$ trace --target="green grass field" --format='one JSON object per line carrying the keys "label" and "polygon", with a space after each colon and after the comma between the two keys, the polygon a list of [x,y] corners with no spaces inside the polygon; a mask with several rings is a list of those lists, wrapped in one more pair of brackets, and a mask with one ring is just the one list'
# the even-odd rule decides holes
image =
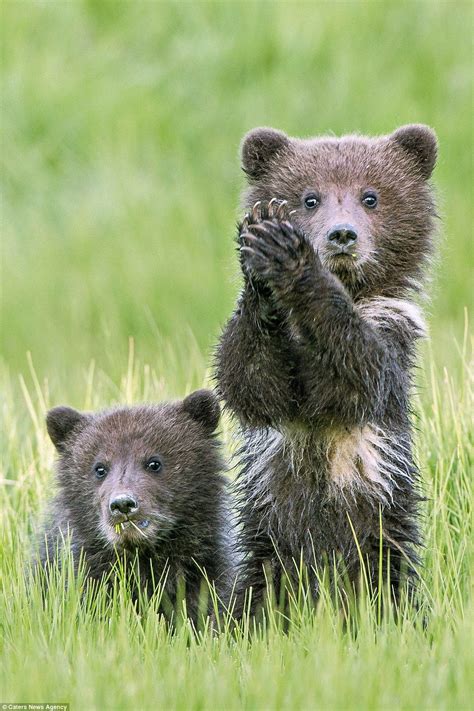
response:
{"label": "green grass field", "polygon": [[[95,709],[322,709],[469,709],[474,695],[472,568],[472,354],[467,314],[473,315],[472,180],[472,4],[460,2],[174,2],[3,2],[0,8],[2,48],[2,231],[1,389],[3,414],[0,484],[0,702],[70,702],[72,711]],[[421,587],[426,630],[413,610],[405,610],[398,624],[390,616],[377,626],[373,610],[362,600],[356,630],[346,631],[326,600],[315,613],[302,607],[286,636],[270,621],[267,632],[192,636],[186,627],[170,639],[152,606],[139,618],[123,591],[111,603],[80,604],[78,585],[65,590],[60,580],[43,607],[35,590],[27,596],[24,580],[32,533],[50,493],[54,454],[43,424],[45,409],[60,402],[85,409],[179,396],[207,381],[210,350],[239,290],[233,238],[241,179],[237,155],[240,136],[253,125],[274,125],[294,135],[350,132],[385,133],[408,121],[430,123],[438,133],[441,154],[434,176],[440,207],[439,247],[427,309],[431,335],[421,354],[415,405],[418,455],[428,496],[425,521],[426,547]],[[229,422],[222,433],[229,445]]]}

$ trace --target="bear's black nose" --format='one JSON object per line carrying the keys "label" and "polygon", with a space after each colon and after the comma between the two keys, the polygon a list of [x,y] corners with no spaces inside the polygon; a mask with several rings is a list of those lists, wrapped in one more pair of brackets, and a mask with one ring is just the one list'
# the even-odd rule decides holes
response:
{"label": "bear's black nose", "polygon": [[109,505],[110,510],[112,514],[116,514],[120,513],[128,515],[128,514],[133,513],[138,509],[138,505],[136,500],[129,495],[125,494],[121,494],[112,498]]}
{"label": "bear's black nose", "polygon": [[343,247],[346,247],[354,244],[357,239],[357,233],[352,225],[348,224],[336,224],[329,232],[327,238],[332,244]]}

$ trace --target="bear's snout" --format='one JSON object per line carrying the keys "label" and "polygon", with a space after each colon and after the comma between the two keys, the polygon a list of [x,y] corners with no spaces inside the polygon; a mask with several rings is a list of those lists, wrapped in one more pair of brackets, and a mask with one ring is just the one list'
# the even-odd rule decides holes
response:
{"label": "bear's snout", "polygon": [[338,251],[347,251],[350,247],[354,245],[358,237],[356,229],[349,223],[335,225],[328,231],[327,238],[332,248]]}
{"label": "bear's snout", "polygon": [[120,494],[118,495],[113,495],[110,500],[109,509],[113,516],[128,515],[136,513],[138,509],[138,503],[134,497],[129,494]]}

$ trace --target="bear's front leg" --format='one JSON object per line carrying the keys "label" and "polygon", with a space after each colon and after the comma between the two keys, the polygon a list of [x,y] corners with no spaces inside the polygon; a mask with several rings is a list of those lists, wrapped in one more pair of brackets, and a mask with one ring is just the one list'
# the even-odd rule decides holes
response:
{"label": "bear's front leg", "polygon": [[252,267],[245,251],[243,237],[251,226],[261,224],[263,218],[271,218],[278,212],[282,217],[284,208],[276,200],[267,204],[257,203],[240,224],[238,232],[239,253],[244,280],[244,287],[235,311],[224,330],[216,354],[216,374],[218,389],[228,408],[236,414],[241,422],[249,426],[278,426],[293,419],[297,396],[297,388],[294,381],[294,374],[298,369],[298,360],[285,318],[275,302],[270,285]]}
{"label": "bear's front leg", "polygon": [[376,412],[383,411],[387,393],[388,348],[380,334],[367,322],[363,320],[355,308],[351,298],[339,279],[324,268],[310,241],[287,220],[269,219],[249,226],[242,236],[242,248],[249,270],[270,287],[276,306],[286,318],[298,355],[298,392],[300,396],[297,411],[298,419],[317,420],[322,424],[351,426],[367,424]]}

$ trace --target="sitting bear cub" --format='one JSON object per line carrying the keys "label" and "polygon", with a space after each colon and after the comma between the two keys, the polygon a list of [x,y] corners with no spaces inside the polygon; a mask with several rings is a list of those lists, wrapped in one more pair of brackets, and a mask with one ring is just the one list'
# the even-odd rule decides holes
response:
{"label": "sitting bear cub", "polygon": [[278,592],[283,568],[296,585],[300,562],[306,563],[314,596],[318,591],[318,573],[327,561],[331,572],[336,568],[355,585],[361,576],[361,560],[371,589],[376,590],[379,580],[389,581],[396,600],[403,569],[415,573],[420,541],[418,474],[413,458],[409,400],[416,341],[424,332],[423,319],[416,300],[432,250],[436,212],[429,180],[436,161],[437,145],[434,133],[424,125],[409,125],[381,138],[355,136],[296,139],[269,128],[251,130],[242,143],[242,164],[250,185],[244,197],[247,213],[237,232],[244,286],[235,311],[224,330],[217,353],[217,383],[222,398],[243,429],[242,469],[238,476],[241,521],[240,544],[244,558],[240,589],[242,596],[250,587],[255,606],[263,601],[268,576]]}
{"label": "sitting bear cub", "polygon": [[75,567],[83,556],[88,577],[98,580],[107,575],[118,559],[129,560],[136,576],[137,558],[141,589],[149,596],[159,581],[165,579],[166,599],[174,605],[180,578],[185,584],[187,610],[190,617],[196,619],[204,570],[210,581],[214,582],[219,595],[224,595],[229,574],[226,535],[227,515],[226,488],[219,442],[214,434],[220,418],[219,403],[210,391],[200,390],[177,402],[112,409],[95,414],[81,413],[67,407],[56,407],[47,413],[47,431],[58,452],[57,477],[58,491],[52,503],[42,535],[43,545],[41,560],[44,567],[53,560],[69,534]]}

